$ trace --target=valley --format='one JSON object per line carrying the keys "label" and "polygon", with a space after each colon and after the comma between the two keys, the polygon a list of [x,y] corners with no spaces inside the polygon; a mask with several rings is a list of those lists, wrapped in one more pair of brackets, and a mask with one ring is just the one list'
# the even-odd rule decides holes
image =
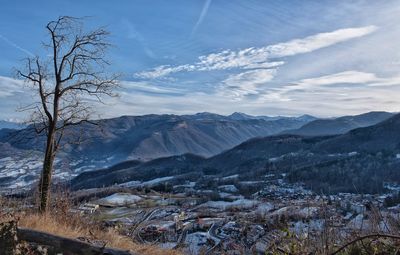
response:
{"label": "valley", "polygon": [[383,194],[368,194],[340,193],[333,195],[322,195],[307,189],[300,183],[290,184],[284,180],[285,174],[269,174],[252,181],[247,180],[235,175],[218,178],[214,177],[210,178],[214,184],[200,187],[197,181],[186,181],[182,184],[173,185],[170,177],[158,178],[143,182],[132,182],[105,188],[94,188],[72,192],[69,197],[76,202],[76,207],[70,209],[70,213],[82,215],[101,222],[106,226],[115,228],[125,235],[142,244],[156,245],[161,248],[182,250],[184,254],[263,254],[267,251],[290,250],[290,245],[308,243],[309,252],[321,252],[325,249],[321,244],[325,232],[329,231],[328,242],[333,246],[343,244],[355,234],[359,235],[375,232],[387,233],[396,231],[396,222],[399,216],[400,210],[390,199],[396,197],[400,189],[397,185],[387,186],[387,191]]}
{"label": "valley", "polygon": [[218,1],[214,0],[82,1],[19,0],[2,2],[0,23],[0,255],[342,255],[400,255],[400,113],[397,95],[400,91],[400,0],[316,1]]}
{"label": "valley", "polygon": [[[157,246],[161,248],[182,250],[186,254],[233,254],[246,253],[263,254],[264,250],[284,249],[288,250],[291,243],[307,243],[312,252],[320,252],[324,249],[320,244],[323,233],[329,230],[329,245],[340,245],[355,233],[359,235],[376,231],[385,233],[395,231],[400,211],[399,206],[400,176],[398,172],[400,165],[400,137],[397,131],[400,126],[400,115],[375,112],[358,116],[339,118],[337,131],[328,135],[301,135],[279,130],[286,128],[288,119],[267,121],[246,116],[250,130],[260,129],[260,125],[278,125],[274,135],[263,136],[248,130],[248,136],[253,137],[231,148],[216,148],[209,151],[223,151],[210,156],[170,151],[172,155],[145,160],[135,156],[116,157],[121,161],[115,165],[113,157],[100,159],[100,155],[128,155],[131,147],[127,141],[116,149],[113,141],[119,141],[117,134],[128,134],[119,127],[117,131],[109,132],[110,148],[101,147],[103,151],[92,157],[86,153],[86,160],[74,157],[74,151],[96,145],[82,144],[82,148],[71,148],[69,153],[63,152],[56,162],[56,187],[68,190],[69,198],[74,201],[70,213],[93,219],[108,227],[112,227],[139,243]],[[18,145],[2,143],[12,155],[4,151],[1,160],[1,179],[3,195],[22,195],[34,187],[40,167],[41,151],[23,148]],[[204,121],[219,125],[221,120],[225,125],[244,125],[242,120],[226,120],[232,118],[209,114],[180,117],[200,120],[200,125],[204,125]],[[316,128],[321,123],[321,131],[335,119],[322,120],[308,120],[299,130],[312,125]],[[359,127],[347,132],[348,122],[342,119],[365,119],[357,122]],[[187,128],[180,120],[174,124],[172,130]],[[299,119],[290,118],[289,123],[295,122],[298,126]],[[178,148],[179,144],[170,144],[170,148]],[[171,130],[165,134],[170,138]],[[148,123],[153,128],[154,121]]]}

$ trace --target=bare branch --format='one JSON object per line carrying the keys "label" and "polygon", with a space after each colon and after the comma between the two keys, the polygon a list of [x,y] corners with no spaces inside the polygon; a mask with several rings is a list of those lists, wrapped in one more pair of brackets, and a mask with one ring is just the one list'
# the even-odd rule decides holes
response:
{"label": "bare branch", "polygon": [[393,239],[400,240],[400,236],[396,235],[386,234],[369,234],[371,235],[367,235],[359,237],[345,244],[332,253],[331,254],[331,255],[335,255],[340,253],[340,252],[344,250],[348,247],[358,242],[366,239],[375,238],[388,238]]}
{"label": "bare branch", "polygon": [[54,159],[61,145],[67,143],[74,143],[70,140],[64,141],[66,136],[73,137],[74,130],[73,126],[79,126],[85,123],[97,124],[89,120],[93,110],[87,98],[93,97],[102,103],[102,96],[115,96],[113,91],[118,85],[117,76],[113,75],[109,77],[105,75],[105,67],[110,64],[105,58],[105,54],[110,45],[106,39],[109,34],[103,27],[90,31],[85,31],[81,19],[66,16],[62,16],[46,25],[46,29],[49,35],[49,43],[44,45],[50,52],[52,58],[42,62],[38,57],[26,59],[26,72],[18,71],[18,76],[24,79],[28,85],[32,87],[38,98],[37,102],[22,109],[32,111],[30,124],[34,133],[39,134],[45,133],[47,137],[45,155],[42,174],[39,185],[39,190],[41,194],[41,211],[46,209],[49,188]]}

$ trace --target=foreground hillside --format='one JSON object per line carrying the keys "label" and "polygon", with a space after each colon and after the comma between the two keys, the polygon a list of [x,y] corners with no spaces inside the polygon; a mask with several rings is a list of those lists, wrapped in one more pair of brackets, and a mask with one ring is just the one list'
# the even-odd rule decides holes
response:
{"label": "foreground hillside", "polygon": [[162,158],[146,162],[128,161],[110,168],[84,173],[73,179],[70,184],[80,201],[88,201],[101,205],[98,214],[112,225],[116,222],[128,228],[133,222],[135,226],[131,234],[134,239],[144,243],[156,243],[162,246],[182,247],[185,254],[388,254],[395,254],[399,247],[400,183],[400,132],[400,113],[373,126],[358,128],[341,135],[323,136],[278,135],[252,139],[212,157],[205,158],[190,154]]}
{"label": "foreground hillside", "polygon": [[[55,209],[43,214],[39,214],[32,208],[27,208],[26,205],[32,202],[28,200],[8,199],[0,197],[0,254],[9,255],[19,254],[24,255],[34,255],[61,254],[72,254],[66,251],[76,249],[72,242],[46,239],[40,237],[40,233],[49,234],[58,238],[68,238],[69,240],[83,242],[96,247],[116,249],[124,254],[142,255],[179,255],[183,253],[178,250],[171,250],[163,249],[154,245],[149,245],[137,243],[117,229],[102,224],[104,223],[88,215],[84,215],[73,213],[71,201],[65,196],[56,195],[52,207]],[[20,238],[19,243],[15,248],[14,252],[8,253],[13,245],[6,242],[8,238],[12,237],[16,239],[22,235],[12,236],[14,230],[9,225],[16,223],[18,228],[28,229],[39,234],[37,239],[44,243],[28,243]],[[93,251],[86,251],[79,250],[79,254],[97,254]],[[66,250],[58,250],[57,247],[61,247]],[[53,248],[50,243],[56,244]],[[106,250],[103,254],[109,254]]]}
{"label": "foreground hillside", "polygon": [[[16,238],[4,245],[4,241],[14,237],[19,237],[18,249],[24,254],[40,255],[51,254],[89,254],[75,247],[90,247],[91,254],[137,255],[142,254],[180,254],[191,255],[214,254],[297,254],[340,254],[344,255],[357,254],[394,254],[399,247],[398,208],[388,206],[387,202],[382,203],[379,196],[347,194],[324,196],[318,195],[302,188],[285,184],[279,179],[269,178],[271,189],[245,197],[225,184],[220,186],[226,190],[218,197],[208,194],[163,193],[127,188],[94,189],[85,191],[57,193],[53,195],[51,210],[46,214],[39,215],[32,209],[34,197],[0,199],[0,253],[14,246]],[[190,189],[190,185],[186,185],[186,189]],[[9,226],[16,226],[15,230]]]}

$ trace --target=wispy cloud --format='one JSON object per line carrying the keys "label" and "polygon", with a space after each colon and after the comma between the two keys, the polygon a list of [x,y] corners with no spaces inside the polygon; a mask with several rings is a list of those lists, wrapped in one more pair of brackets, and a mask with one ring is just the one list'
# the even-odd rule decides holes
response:
{"label": "wispy cloud", "polygon": [[11,46],[18,50],[19,50],[32,57],[36,56],[33,53],[26,49],[21,47],[12,41],[10,40],[6,37],[0,34],[0,39],[1,39]]}
{"label": "wispy cloud", "polygon": [[152,50],[150,48],[147,43],[145,39],[142,35],[136,28],[133,23],[126,19],[123,19],[122,22],[123,26],[125,26],[127,30],[127,37],[130,39],[136,40],[142,47],[147,56],[151,58],[156,58],[156,56]]}
{"label": "wispy cloud", "polygon": [[371,25],[371,26],[360,27],[356,28],[348,28],[336,30],[332,32],[321,33],[301,39],[295,39],[288,42],[282,43],[261,48],[261,52],[267,52],[269,57],[276,58],[291,56],[303,53],[306,53],[333,45],[338,43],[347,41],[351,39],[358,38],[369,34],[377,30],[376,26]]}
{"label": "wispy cloud", "polygon": [[372,98],[379,97],[379,93],[374,95],[374,89],[379,90],[381,94],[381,88],[388,86],[395,86],[400,88],[400,76],[387,77],[383,78],[377,76],[373,73],[363,72],[352,70],[323,76],[304,79],[281,86],[277,88],[266,90],[262,97],[262,100],[283,101],[285,102],[299,100],[297,99],[306,97],[313,101],[322,101],[321,99],[326,95],[331,98],[326,98],[330,101],[335,101],[334,98],[338,99],[340,98],[344,99],[349,97],[349,95],[353,95],[353,98],[357,98],[361,92],[368,94]]}
{"label": "wispy cloud", "polygon": [[194,36],[199,26],[200,26],[204,19],[207,14],[209,8],[212,1],[213,0],[205,0],[202,10],[198,19],[195,25],[192,30],[191,35],[192,36]]}
{"label": "wispy cloud", "polygon": [[231,75],[221,83],[219,92],[223,94],[233,98],[235,100],[239,100],[243,98],[243,96],[253,94],[258,94],[258,90],[260,90],[260,85],[264,84],[272,80],[276,72],[276,69],[258,69]]}
{"label": "wispy cloud", "polygon": [[165,65],[156,67],[152,70],[142,72],[135,74],[135,77],[146,79],[153,79],[184,71],[188,72],[201,71],[222,70],[236,68],[244,69],[265,68],[270,68],[283,65],[284,61],[270,60],[307,53],[339,43],[364,36],[373,32],[378,28],[375,26],[367,26],[363,27],[339,29],[332,32],[321,33],[300,39],[296,39],[285,42],[258,48],[253,47],[237,51],[228,50],[199,57],[197,63],[174,66]]}
{"label": "wispy cloud", "polygon": [[181,95],[185,94],[185,90],[176,88],[162,86],[158,86],[153,84],[151,84],[144,82],[122,81],[120,81],[120,84],[125,90],[129,92],[130,91],[134,93],[138,93],[137,92],[150,95]]}
{"label": "wispy cloud", "polygon": [[353,70],[312,78],[304,79],[300,81],[283,87],[278,90],[285,92],[296,90],[313,89],[325,86],[336,85],[341,85],[358,84],[364,86],[383,86],[400,85],[400,77],[398,76],[384,78],[378,77],[373,73],[363,72]]}
{"label": "wispy cloud", "polygon": [[23,87],[23,82],[24,81],[2,76],[0,76],[0,98],[6,98],[17,94],[18,93],[22,93],[24,92]]}
{"label": "wispy cloud", "polygon": [[[252,114],[263,114],[267,113],[289,115],[299,115],[305,113],[314,114],[318,116],[342,115],[354,114],[378,109],[392,111],[398,111],[398,102],[392,100],[393,94],[400,93],[400,76],[386,77],[381,77],[373,73],[352,70],[294,81],[282,86],[273,88],[262,85],[271,81],[274,77],[275,69],[256,69],[237,74],[232,74],[221,83],[221,87],[212,92],[197,92],[190,89],[176,88],[159,85],[151,81],[141,82],[121,81],[122,87],[118,92],[121,96],[117,98],[104,98],[106,104],[96,105],[95,109],[103,117],[113,117],[123,115],[137,115],[155,113],[166,113],[187,114],[202,111],[216,112],[222,114],[228,114],[238,110]],[[29,103],[31,99],[23,88],[23,81],[0,76],[0,99],[0,108],[5,110],[5,114],[1,114],[2,118],[21,117],[14,112],[20,103]],[[255,93],[258,97],[244,97]]]}
{"label": "wispy cloud", "polygon": [[319,88],[323,86],[326,86],[338,84],[365,84],[370,82],[377,81],[378,79],[375,74],[371,73],[362,72],[356,71],[344,71],[346,72],[334,73],[336,74],[327,75],[319,77],[304,79],[294,83],[279,88],[280,93],[285,93],[290,91],[294,91]]}
{"label": "wispy cloud", "polygon": [[[262,85],[271,81],[275,74],[273,69],[258,69],[250,70],[240,74],[230,76],[221,83],[221,87],[212,93],[195,92],[188,90],[183,92],[184,96],[176,94],[170,94],[170,91],[162,89],[163,93],[152,93],[142,92],[141,89],[122,94],[121,98],[112,102],[112,111],[121,114],[168,113],[186,114],[202,111],[209,111],[224,114],[229,114],[237,110],[254,114],[266,114],[266,112],[273,112],[273,114],[296,115],[307,113],[324,116],[355,114],[375,110],[398,111],[398,103],[393,101],[393,93],[400,93],[400,76],[386,77],[380,77],[373,73],[352,70],[294,81],[282,86],[273,88]],[[156,85],[148,81],[142,85],[151,87]],[[258,97],[244,97],[255,93]],[[158,88],[150,88],[153,89],[157,92]]]}
{"label": "wispy cloud", "polygon": [[0,119],[16,119],[14,118],[22,119],[26,118],[25,114],[17,111],[22,105],[25,105],[32,101],[31,94],[25,90],[24,83],[22,80],[19,80],[8,77],[0,76],[0,108],[1,110],[0,115]]}

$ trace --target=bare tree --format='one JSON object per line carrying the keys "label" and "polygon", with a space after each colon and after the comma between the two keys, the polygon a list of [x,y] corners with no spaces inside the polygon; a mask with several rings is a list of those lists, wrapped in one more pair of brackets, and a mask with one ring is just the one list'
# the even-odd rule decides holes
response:
{"label": "bare tree", "polygon": [[107,41],[108,32],[103,28],[88,31],[84,31],[82,19],[63,16],[54,21],[49,22],[46,27],[50,39],[48,43],[44,43],[44,47],[49,53],[45,58],[35,57],[26,59],[26,67],[24,71],[16,71],[19,77],[25,79],[26,83],[33,88],[35,94],[38,98],[37,102],[24,109],[31,112],[31,123],[37,133],[46,135],[46,145],[43,166],[39,183],[39,193],[40,197],[39,212],[47,211],[54,161],[66,130],[72,126],[79,125],[85,122],[90,122],[91,108],[90,102],[94,99],[101,101],[103,95],[113,96],[113,90],[118,84],[116,75],[105,75],[104,70],[109,64],[105,59],[105,54],[110,45]]}

